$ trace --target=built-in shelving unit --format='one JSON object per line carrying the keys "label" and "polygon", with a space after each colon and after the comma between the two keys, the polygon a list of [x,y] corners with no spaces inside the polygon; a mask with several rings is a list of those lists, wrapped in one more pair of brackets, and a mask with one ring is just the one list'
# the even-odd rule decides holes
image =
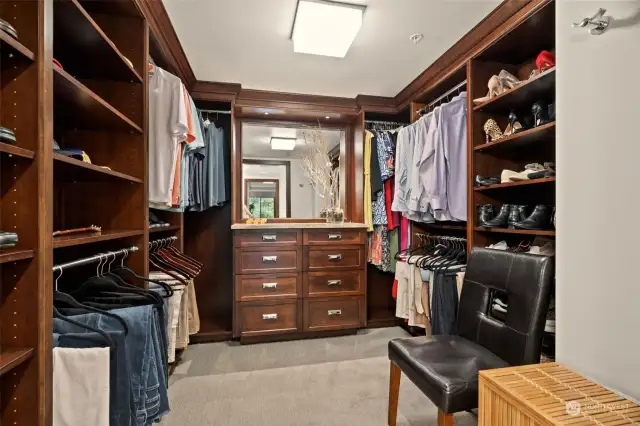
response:
{"label": "built-in shelving unit", "polygon": [[[53,313],[52,309],[53,265],[103,251],[136,245],[140,249],[128,257],[127,264],[142,276],[148,271],[147,232],[147,196],[145,183],[147,166],[146,106],[148,45],[148,26],[135,0],[109,1],[44,0],[0,2],[0,18],[11,23],[18,33],[17,39],[0,30],[0,91],[0,125],[12,130],[16,137],[16,144],[0,143],[0,207],[1,230],[18,233],[17,247],[0,250],[0,292],[2,296],[0,314],[0,394],[12,396],[1,400],[0,424],[51,426]],[[63,149],[78,149],[90,156],[91,164],[54,152],[54,140]],[[53,231],[90,227],[101,226],[101,233],[78,233],[53,237]],[[60,277],[63,285],[70,278]]]}

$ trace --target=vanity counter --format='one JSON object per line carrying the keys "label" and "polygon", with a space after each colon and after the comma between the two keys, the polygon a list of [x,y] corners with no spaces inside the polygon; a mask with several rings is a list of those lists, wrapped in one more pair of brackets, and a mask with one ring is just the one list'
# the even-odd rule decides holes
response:
{"label": "vanity counter", "polygon": [[363,223],[356,223],[346,222],[341,224],[337,223],[318,222],[316,223],[311,222],[309,223],[277,223],[255,224],[244,224],[246,223],[233,224],[231,227],[232,230],[251,230],[274,229],[366,229],[367,225]]}

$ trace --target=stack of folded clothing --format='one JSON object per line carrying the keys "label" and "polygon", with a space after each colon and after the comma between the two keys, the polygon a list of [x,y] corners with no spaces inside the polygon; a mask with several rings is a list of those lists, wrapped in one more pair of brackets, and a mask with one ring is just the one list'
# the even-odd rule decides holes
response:
{"label": "stack of folded clothing", "polygon": [[11,144],[16,144],[16,138],[15,133],[11,130],[5,127],[0,126],[0,142]]}
{"label": "stack of folded clothing", "polygon": [[15,247],[18,241],[18,233],[0,231],[0,249],[9,248]]}
{"label": "stack of folded clothing", "polygon": [[4,31],[11,36],[17,40],[18,36],[16,29],[11,25],[9,23],[2,19],[0,19],[0,30]]}

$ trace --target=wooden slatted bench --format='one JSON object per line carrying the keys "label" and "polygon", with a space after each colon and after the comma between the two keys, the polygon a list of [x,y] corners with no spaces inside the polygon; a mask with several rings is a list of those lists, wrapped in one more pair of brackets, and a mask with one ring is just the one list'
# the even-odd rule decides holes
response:
{"label": "wooden slatted bench", "polygon": [[558,363],[548,363],[481,371],[479,375],[479,398],[478,421],[479,426],[536,426],[559,425],[584,426],[609,426],[640,425],[640,405],[625,398],[589,380]]}

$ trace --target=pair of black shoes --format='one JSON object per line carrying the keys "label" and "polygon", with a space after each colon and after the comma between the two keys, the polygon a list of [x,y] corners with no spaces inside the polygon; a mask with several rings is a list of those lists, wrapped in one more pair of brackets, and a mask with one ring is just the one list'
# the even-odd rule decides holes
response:
{"label": "pair of black shoes", "polygon": [[522,229],[531,230],[542,230],[550,228],[552,215],[552,210],[549,206],[543,205],[536,205],[533,211],[529,215],[529,207],[525,205],[520,205],[504,204],[496,216],[495,206],[489,204],[479,206],[479,216],[478,218],[480,227],[497,228]]}

